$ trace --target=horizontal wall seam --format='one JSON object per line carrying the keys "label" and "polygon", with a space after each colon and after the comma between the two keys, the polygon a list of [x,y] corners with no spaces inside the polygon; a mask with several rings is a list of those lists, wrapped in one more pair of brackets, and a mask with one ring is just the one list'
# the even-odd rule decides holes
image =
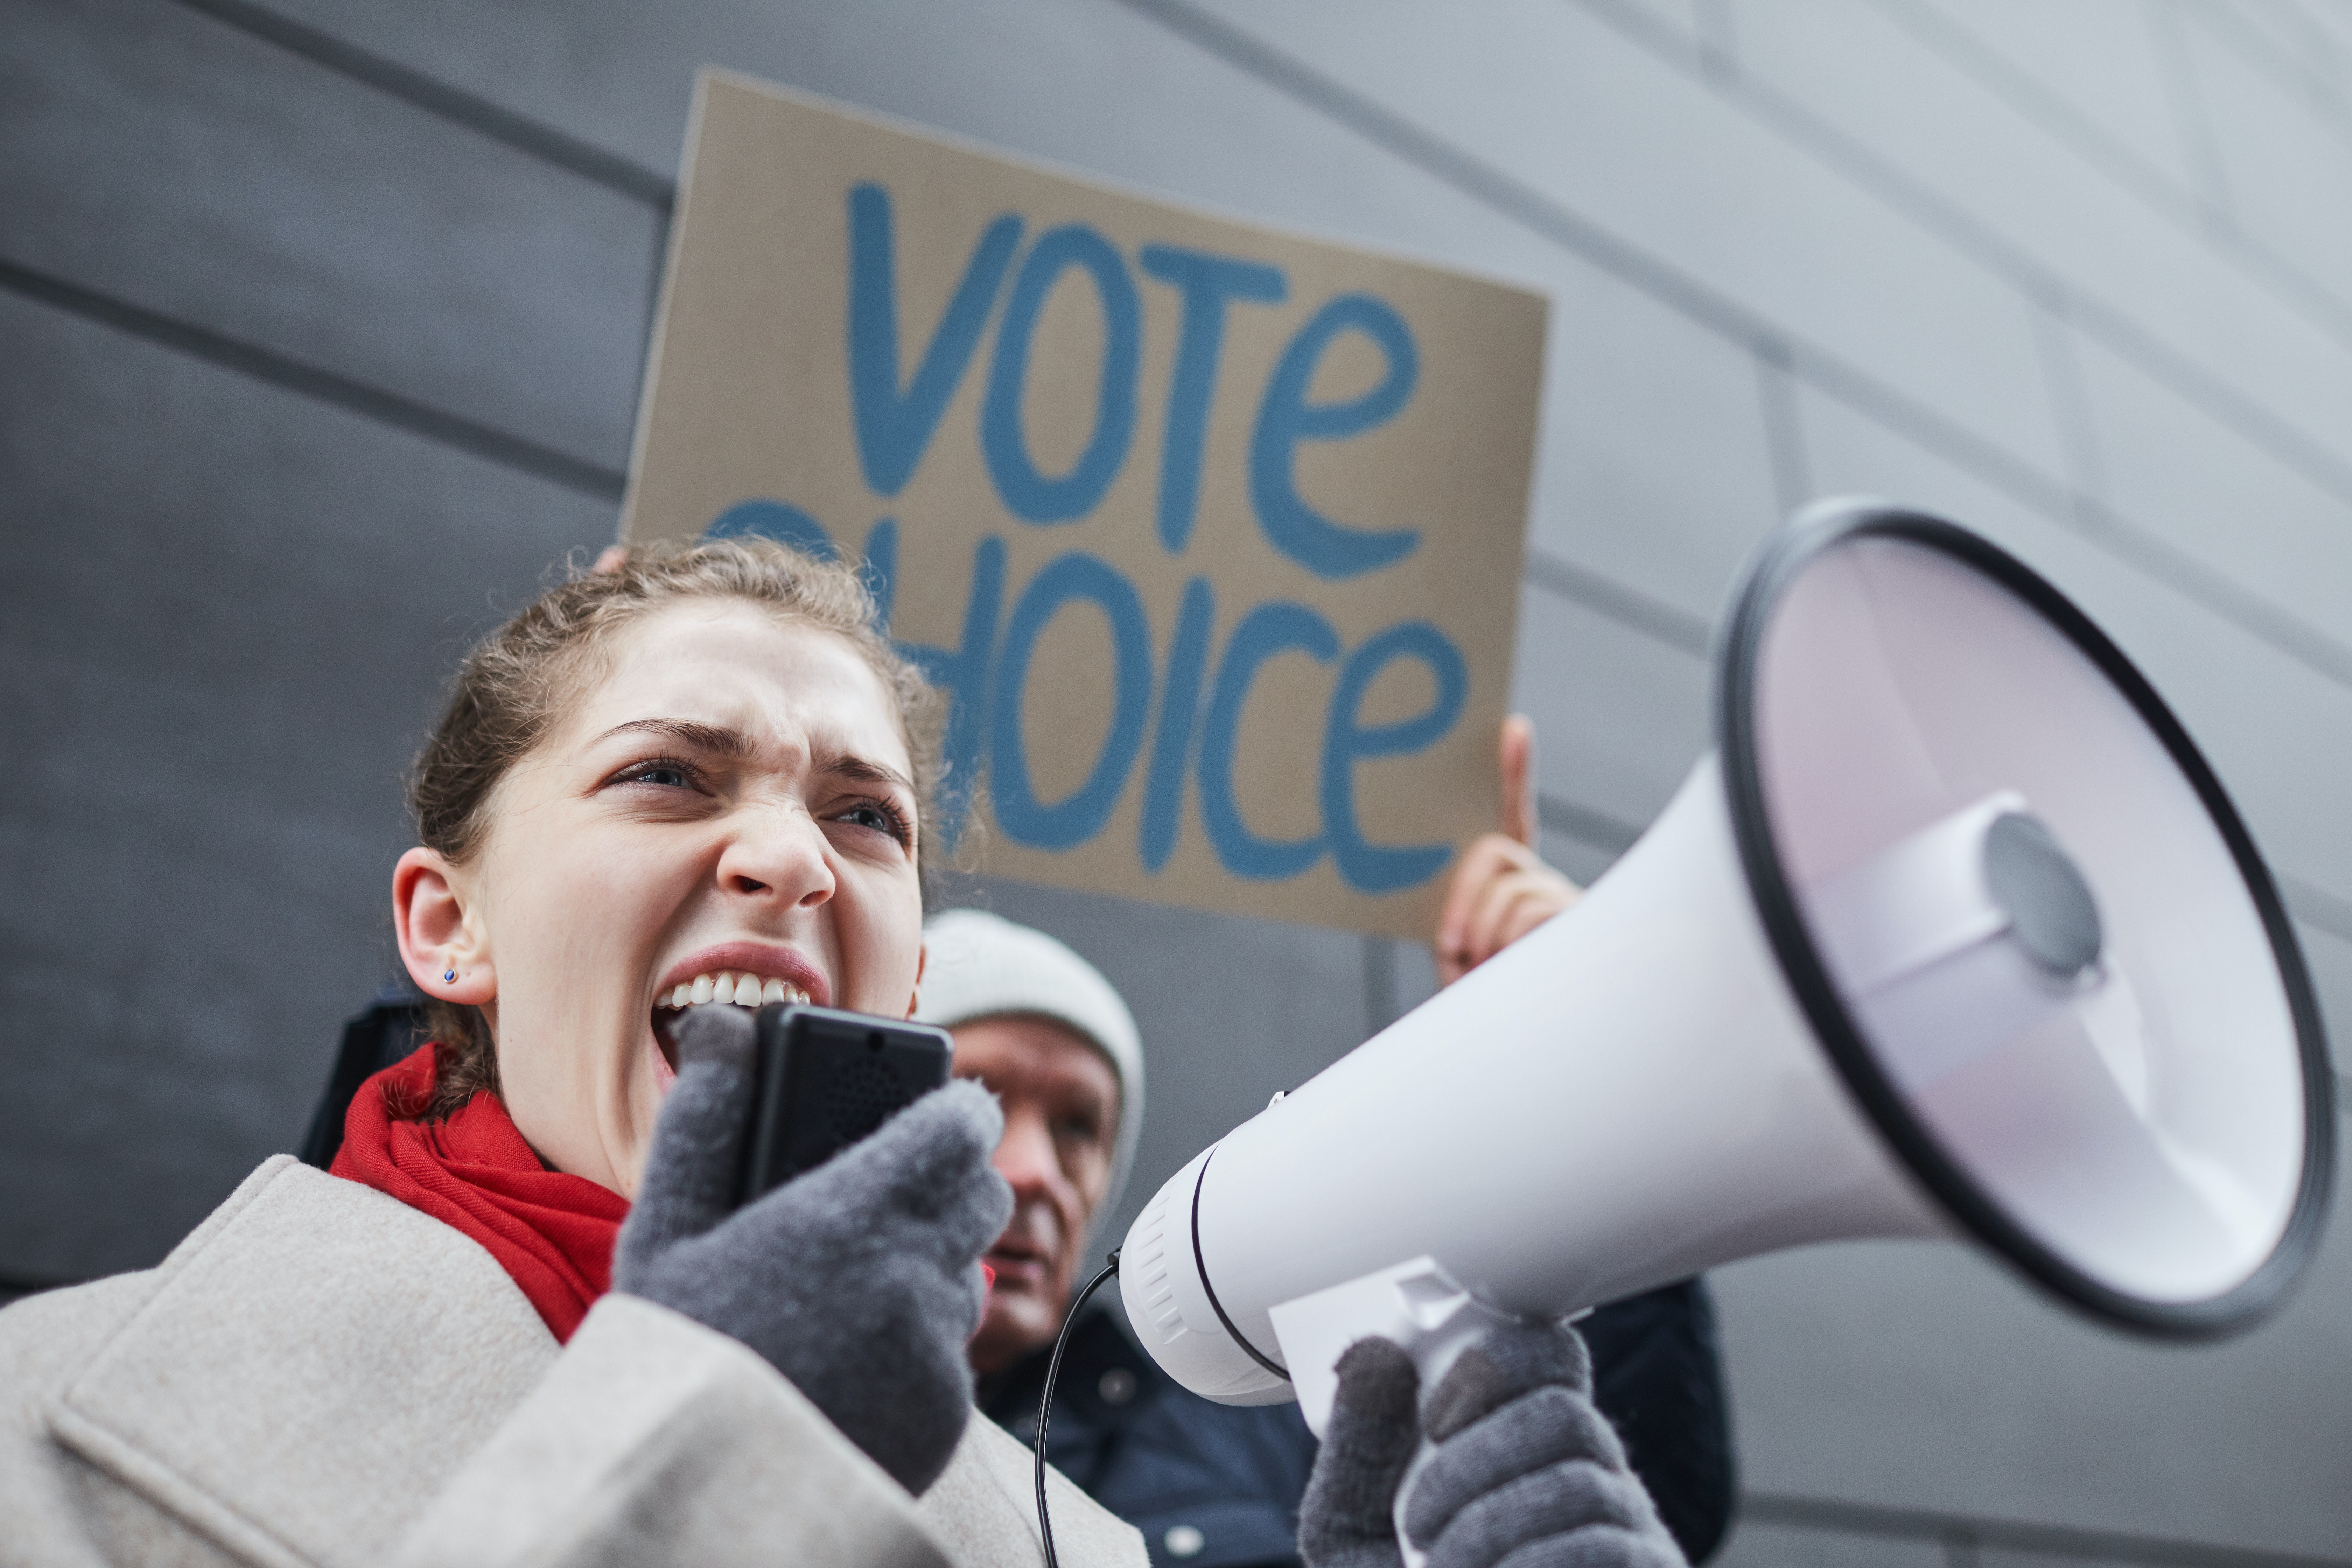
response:
{"label": "horizontal wall seam", "polygon": [[2214,33],[2240,58],[2312,107],[2329,125],[2330,133],[2352,144],[2352,108],[2337,87],[2321,76],[2309,73],[2296,60],[2279,55],[2272,40],[2257,32],[2231,5],[2200,6],[2195,14],[2197,23]]}
{"label": "horizontal wall seam", "polygon": [[2281,890],[2293,915],[2348,942],[2352,942],[2352,900],[2290,875],[2274,872]]}
{"label": "horizontal wall seam", "polygon": [[1540,828],[1568,837],[1614,856],[1623,853],[1647,829],[1558,795],[1538,793],[1538,818]]}
{"label": "horizontal wall seam", "polygon": [[1626,628],[1697,658],[1708,656],[1713,628],[1708,621],[1576,565],[1555,553],[1530,549],[1523,566],[1523,583],[1592,611]]}
{"label": "horizontal wall seam", "polygon": [[485,424],[110,296],[0,257],[0,289],[215,365],[604,501],[618,503],[625,483],[623,473]]}
{"label": "horizontal wall seam", "polygon": [[2068,487],[2037,473],[1837,355],[1795,340],[1748,310],[1534,189],[1186,0],[1118,0],[1124,5],[1591,264],[1749,352],[1785,363],[1791,375],[1976,474],[2065,529],[2338,684],[2352,687],[2352,647],[2304,623],[2292,613],[2234,585],[2146,530],[2107,512],[2107,526],[2085,527]]}
{"label": "horizontal wall seam", "polygon": [[[1619,0],[1572,0],[1638,47],[1680,69],[1834,171],[2027,296],[2058,302],[2074,323],[2199,405],[2204,412],[2348,503],[2352,503],[2352,465],[2256,402],[2202,372],[2120,311],[2081,290],[1950,202],[1900,171],[1788,95],[1758,82],[1751,75],[1705,71],[1654,34],[1655,24],[1626,15]],[[2315,313],[2297,305],[2298,314],[2352,347],[2352,312],[2340,307]]]}
{"label": "horizontal wall seam", "polygon": [[410,68],[246,0],[169,0],[423,111],[667,214],[675,203],[676,183],[662,174]]}
{"label": "horizontal wall seam", "polygon": [[1749,1491],[1739,1498],[1739,1520],[1876,1539],[1951,1542],[2091,1561],[2140,1565],[2144,1568],[2352,1568],[2352,1559],[2306,1555],[2090,1529],[2041,1524],[1941,1510],[1888,1507],[1784,1494]]}

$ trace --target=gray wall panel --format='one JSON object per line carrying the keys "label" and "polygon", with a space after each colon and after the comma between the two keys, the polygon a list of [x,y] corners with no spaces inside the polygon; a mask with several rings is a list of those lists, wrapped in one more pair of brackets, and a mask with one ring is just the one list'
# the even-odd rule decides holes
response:
{"label": "gray wall panel", "polygon": [[1534,719],[1543,748],[1541,788],[1590,810],[1636,826],[1648,824],[1708,743],[1706,662],[1584,609],[1531,588],[1522,594],[1512,706]]}
{"label": "gray wall panel", "polygon": [[1565,873],[1580,886],[1590,886],[1619,857],[1619,852],[1566,833],[1544,832],[1538,835],[1538,849],[1548,862]]}
{"label": "gray wall panel", "polygon": [[1951,1568],[1942,1546],[1927,1542],[1901,1542],[1864,1538],[1842,1538],[1812,1530],[1744,1522],[1728,1546],[1714,1562],[1721,1568]]}
{"label": "gray wall panel", "polygon": [[286,12],[656,169],[676,168],[696,67],[712,62],[1082,168],[1292,224],[1362,233],[1356,213],[1412,205],[1427,177],[1406,174],[1403,193],[1390,188],[1399,171],[1350,136],[1126,7],[1093,0],[1010,0],[982,8],[942,7],[908,0],[877,0],[858,7],[779,6],[751,0],[698,0],[656,9],[609,0],[585,5],[524,0],[489,11],[455,0],[385,7],[339,0],[287,0]]}
{"label": "gray wall panel", "polygon": [[2348,121],[2352,121],[2352,17],[2341,5],[2326,0],[2244,0],[2235,8],[2249,13],[2270,13],[2274,18],[2271,25],[2282,37],[2289,52],[2301,51],[2321,95]]}
{"label": "gray wall panel", "polygon": [[1695,47],[1707,29],[1706,14],[1711,10],[1720,10],[1708,0],[1631,0],[1634,7],[1661,25],[1671,29],[1675,36],[1689,40]]}
{"label": "gray wall panel", "polygon": [[1890,15],[1924,14],[1982,45],[2002,66],[2101,135],[2108,143],[2193,201],[2200,195],[2199,181],[2178,125],[2164,59],[2150,28],[2147,0],[2069,0],[2059,5],[2044,0],[1885,0]]}
{"label": "gray wall panel", "polygon": [[2236,223],[2261,242],[2295,258],[2305,268],[2342,287],[2352,275],[2352,132],[2337,110],[2313,104],[2304,93],[2280,89],[2294,74],[2276,61],[2247,50],[2241,36],[2213,6],[2189,6],[2185,44],[2213,130]]}
{"label": "gray wall panel", "polygon": [[1391,1016],[1400,1016],[1433,995],[1438,988],[1433,950],[1423,942],[1397,942],[1389,943],[1393,984],[1389,998]]}
{"label": "gray wall panel", "polygon": [[1596,273],[1564,272],[1556,291],[1540,462],[1531,510],[1529,548],[1555,554],[1702,621],[1712,620],[1741,561],[1782,516],[1754,361],[1744,350],[1623,284]]}
{"label": "gray wall panel", "polygon": [[[2352,458],[2352,269],[2314,266],[2300,251],[2212,246],[2196,205],[2172,188],[2129,179],[2100,145],[2016,99],[1965,55],[1920,37],[1903,1],[1824,0],[1790,6],[1750,0],[1738,12],[1742,71],[1832,127],[1856,158],[1882,167],[1913,204],[1948,213],[1958,242],[2003,256],[2123,317],[2201,377],[2213,379],[2345,458]],[[2281,184],[2305,192],[2326,187],[2284,174]],[[2352,222],[2352,195],[2340,204]],[[2352,192],[2352,171],[2337,183]]]}
{"label": "gray wall panel", "polygon": [[516,603],[561,552],[610,536],[612,510],[37,307],[0,296],[0,534],[12,542],[0,591],[0,662],[19,760],[0,783],[0,879],[13,890],[0,919],[8,1027],[0,1043],[9,1090],[0,1108],[0,1276],[65,1279],[151,1264],[262,1157],[299,1139],[342,1021],[376,985],[387,961],[389,872],[407,839],[399,784],[448,658],[498,603]]}
{"label": "gray wall panel", "polygon": [[2272,79],[2277,87],[2327,113],[2340,112],[2352,86],[2352,62],[2345,52],[2352,20],[2324,0],[2316,7],[2300,0],[2201,0],[2192,14],[2197,23]]}
{"label": "gray wall panel", "polygon": [[2116,510],[2210,563],[2221,574],[2347,647],[2352,647],[2352,624],[2343,612],[2352,592],[2352,494],[2315,482],[2314,476],[2212,420],[2179,395],[2093,342],[2078,339],[2074,349],[2110,499]]}
{"label": "gray wall panel", "polygon": [[81,286],[495,426],[617,471],[624,464],[660,229],[652,209],[350,83],[168,0],[0,0],[0,258],[64,276]]}
{"label": "gray wall panel", "polygon": [[2352,1317],[2343,1310],[2352,1267],[2342,1206],[2307,1287],[2262,1331],[2222,1346],[2189,1351],[2124,1339],[2059,1310],[1985,1258],[1951,1244],[1847,1243],[1743,1263],[1717,1273],[1746,1482],[1751,1489],[2019,1520],[2044,1520],[2109,1531],[2338,1555],[2352,1534],[2352,1498],[2335,1480],[2352,1439]]}
{"label": "gray wall panel", "polygon": [[2339,1072],[2352,1071],[2352,931],[2341,931],[2322,928],[2306,920],[2295,922],[2299,944],[2319,995],[2325,1023]]}

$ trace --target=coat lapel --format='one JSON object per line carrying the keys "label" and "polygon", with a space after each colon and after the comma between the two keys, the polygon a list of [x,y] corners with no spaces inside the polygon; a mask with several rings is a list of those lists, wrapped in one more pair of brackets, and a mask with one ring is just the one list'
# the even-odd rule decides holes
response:
{"label": "coat lapel", "polygon": [[544,1374],[559,1349],[530,1305],[488,1253],[453,1229],[383,1194],[279,1157],[265,1165],[162,1267],[156,1290],[68,1385],[49,1412],[58,1440],[227,1547],[264,1563],[362,1563],[380,1560],[452,1472]]}

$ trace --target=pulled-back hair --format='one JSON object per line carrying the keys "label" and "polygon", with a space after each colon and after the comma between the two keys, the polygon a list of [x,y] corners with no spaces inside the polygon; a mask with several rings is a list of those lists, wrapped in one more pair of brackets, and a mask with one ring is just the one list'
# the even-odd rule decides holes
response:
{"label": "pulled-back hair", "polygon": [[[935,820],[941,766],[942,700],[919,668],[898,653],[879,629],[877,605],[859,572],[761,538],[736,538],[701,542],[638,544],[617,568],[574,572],[470,649],[450,681],[445,708],[413,769],[408,795],[420,842],[458,866],[478,855],[489,827],[491,798],[499,781],[554,728],[580,691],[602,675],[614,635],[656,611],[691,602],[735,600],[765,608],[780,619],[835,633],[857,651],[889,695],[912,765],[917,810],[917,861],[928,887],[942,825]],[[477,1091],[499,1088],[494,1041],[480,1008],[432,999],[427,1018],[440,1052],[435,1097],[414,1113],[431,1119],[460,1110]]]}

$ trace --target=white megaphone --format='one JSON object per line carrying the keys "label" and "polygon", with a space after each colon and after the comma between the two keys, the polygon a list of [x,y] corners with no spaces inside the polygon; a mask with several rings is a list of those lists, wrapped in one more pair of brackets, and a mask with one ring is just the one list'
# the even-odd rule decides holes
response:
{"label": "white megaphone", "polygon": [[2277,1305],[2315,1244],[2331,1186],[2334,1083],[2306,972],[2270,877],[2214,776],[2149,686],[2082,613],[2022,564],[1958,526],[1876,503],[1844,500],[1811,507],[1759,551],[1737,594],[1717,652],[1716,745],[1646,835],[1578,903],[1201,1152],[1158,1192],[1126,1237],[1118,1270],[1127,1314],[1148,1352],[1181,1384],[1229,1405],[1297,1400],[1320,1433],[1345,1346],[1378,1332],[1413,1352],[1427,1390],[1465,1340],[1497,1320],[1555,1319],[1755,1253],[1840,1237],[1969,1236],[2094,1319],[2162,1337],[2209,1338],[2242,1329]]}

